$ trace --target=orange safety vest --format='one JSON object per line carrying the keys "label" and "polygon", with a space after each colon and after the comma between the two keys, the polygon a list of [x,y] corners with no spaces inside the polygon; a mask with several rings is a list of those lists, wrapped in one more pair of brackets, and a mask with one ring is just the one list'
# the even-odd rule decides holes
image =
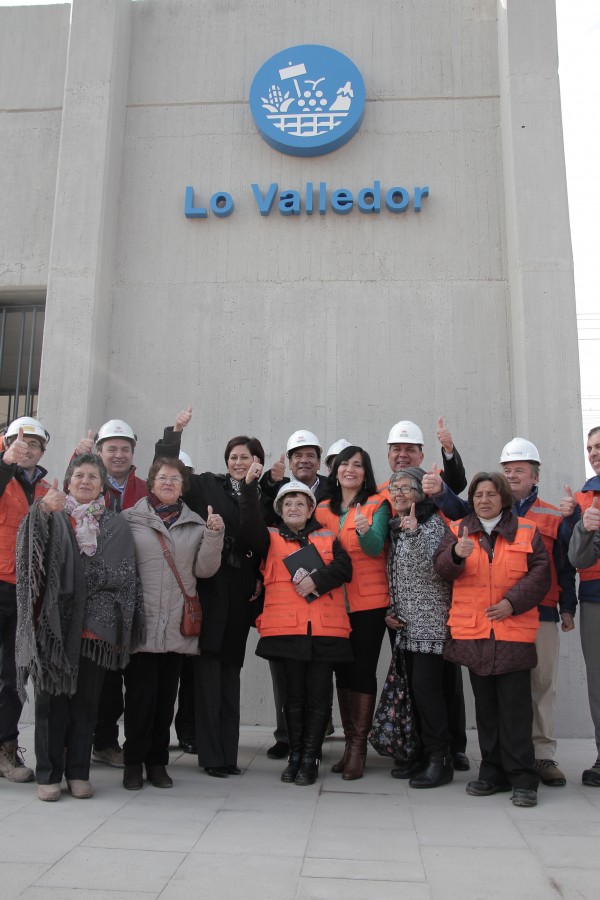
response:
{"label": "orange safety vest", "polygon": [[550,561],[551,586],[548,592],[539,605],[554,607],[558,605],[561,589],[558,582],[558,578],[553,554],[555,541],[557,540],[559,530],[562,520],[562,516],[558,508],[537,498],[525,515],[524,518],[534,523],[539,531]]}
{"label": "orange safety vest", "polygon": [[[13,477],[0,498],[0,581],[16,584],[16,542],[19,525],[28,513],[30,508],[27,496],[20,483]],[[50,484],[41,478],[36,484],[34,490],[34,499],[38,499],[46,494],[50,488]]]}
{"label": "orange safety vest", "polygon": [[[266,561],[260,566],[264,576],[265,592],[264,610],[255,623],[261,637],[297,635],[307,635],[309,623],[311,636],[348,638],[351,630],[345,606],[343,589],[338,587],[310,602],[298,595],[293,586],[290,574],[283,561],[288,556],[300,547],[300,543],[284,539],[276,528],[270,528],[270,546]],[[319,530],[311,533],[308,539],[316,548],[326,565],[333,561],[333,544],[335,537],[331,531]]]}
{"label": "orange safety vest", "polygon": [[[574,495],[580,507],[582,515],[586,509],[590,508],[595,497],[600,498],[600,491],[586,491],[584,492],[576,492]],[[577,570],[581,581],[600,580],[600,558],[592,566],[582,569]]]}
{"label": "orange safety vest", "polygon": [[[319,523],[329,528],[334,534],[339,533],[339,541],[352,558],[353,574],[352,581],[345,585],[348,603],[351,612],[361,611],[385,607],[389,606],[389,588],[386,571],[385,554],[383,550],[377,557],[368,556],[361,548],[355,528],[356,507],[351,506],[340,528],[341,518],[333,513],[330,508],[330,501],[324,501],[318,505],[315,517]],[[368,498],[366,502],[360,504],[361,510],[371,525],[375,513],[386,501],[385,495],[375,494]]]}
{"label": "orange safety vest", "polygon": [[[533,552],[533,538],[537,529],[528,521],[519,516],[517,532],[513,543],[508,543],[501,535],[497,537],[491,562],[487,553],[478,540],[477,534],[469,535],[475,542],[474,552],[466,559],[463,574],[454,582],[451,607],[448,622],[452,638],[466,640],[489,638],[493,628],[497,640],[534,643],[539,625],[539,615],[537,606],[519,615],[513,615],[500,621],[491,622],[485,615],[485,609],[500,602],[505,596],[509,588],[519,581],[528,571],[528,555]],[[451,523],[450,528],[458,539],[461,521]]]}

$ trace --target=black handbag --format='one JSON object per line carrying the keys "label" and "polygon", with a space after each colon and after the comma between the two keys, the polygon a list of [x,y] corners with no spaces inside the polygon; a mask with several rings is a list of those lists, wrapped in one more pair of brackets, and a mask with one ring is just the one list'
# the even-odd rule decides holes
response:
{"label": "black handbag", "polygon": [[375,712],[371,729],[368,738],[370,743],[379,755],[392,758],[400,763],[409,762],[419,754],[421,745],[415,718],[412,700],[410,693],[403,652],[397,650],[393,655],[383,689]]}

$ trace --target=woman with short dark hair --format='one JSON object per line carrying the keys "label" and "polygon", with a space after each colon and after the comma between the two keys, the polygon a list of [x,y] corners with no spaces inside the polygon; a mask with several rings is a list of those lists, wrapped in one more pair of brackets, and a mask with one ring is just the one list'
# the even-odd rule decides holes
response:
{"label": "woman with short dark hair", "polygon": [[532,731],[531,670],[537,663],[535,642],[539,621],[537,606],[550,588],[550,561],[535,524],[512,513],[512,492],[504,474],[480,472],[471,480],[468,495],[473,512],[453,523],[434,556],[435,570],[441,578],[454,583],[449,620],[451,638],[445,649],[445,657],[468,668],[475,698],[476,716],[481,758],[479,778],[467,784],[467,792],[474,796],[484,796],[513,789],[512,801],[515,806],[536,806],[539,776],[534,766]]}

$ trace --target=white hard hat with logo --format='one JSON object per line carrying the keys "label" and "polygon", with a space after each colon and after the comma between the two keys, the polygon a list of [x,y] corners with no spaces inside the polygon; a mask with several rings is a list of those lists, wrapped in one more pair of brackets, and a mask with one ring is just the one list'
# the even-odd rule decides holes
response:
{"label": "white hard hat with logo", "polygon": [[404,443],[420,445],[424,444],[423,434],[420,428],[414,423],[408,420],[402,420],[394,425],[390,431],[387,442],[389,444]]}
{"label": "white hard hat with logo", "polygon": [[184,465],[194,473],[195,469],[191,458],[187,452],[181,450],[179,454],[179,460],[184,463]]}
{"label": "white hard hat with logo", "polygon": [[275,511],[279,516],[281,513],[281,506],[285,495],[293,493],[300,493],[304,494],[309,498],[309,502],[313,505],[311,507],[313,511],[316,506],[316,499],[311,489],[306,485],[299,481],[291,480],[281,487],[278,492],[273,505]]}
{"label": "white hard hat with logo", "polygon": [[102,425],[98,432],[95,436],[94,440],[97,445],[109,438],[120,438],[129,440],[135,448],[137,437],[129,424],[122,420],[115,419],[109,421]]}
{"label": "white hard hat with logo", "polygon": [[540,456],[537,447],[531,442],[522,438],[516,437],[504,446],[500,459],[500,464],[505,463],[523,461],[527,461],[541,463]]}
{"label": "white hard hat with logo", "polygon": [[300,430],[293,433],[288,440],[286,449],[288,458],[289,458],[291,452],[297,448],[306,446],[318,448],[320,454],[323,452],[318,437],[312,432],[304,430]]}
{"label": "white hard hat with logo", "polygon": [[5,434],[5,438],[7,446],[18,436],[19,429],[23,429],[24,437],[32,436],[39,438],[42,442],[44,450],[51,437],[39,421],[31,417],[24,416],[16,419],[7,427]]}
{"label": "white hard hat with logo", "polygon": [[333,443],[329,448],[326,454],[325,459],[326,464],[330,458],[336,456],[343,450],[350,446],[351,446],[350,442],[344,438],[341,438]]}

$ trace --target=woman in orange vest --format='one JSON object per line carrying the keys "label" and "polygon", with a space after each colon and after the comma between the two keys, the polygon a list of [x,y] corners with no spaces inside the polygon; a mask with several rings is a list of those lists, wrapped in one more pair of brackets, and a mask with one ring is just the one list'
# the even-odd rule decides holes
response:
{"label": "woman in orange vest", "polygon": [[333,532],[350,555],[353,567],[353,577],[346,587],[346,599],[352,630],[350,637],[354,659],[352,665],[336,667],[336,685],[346,744],[344,756],[331,768],[346,780],[362,778],[366,758],[368,734],[372,723],[377,691],[376,670],[385,628],[385,615],[390,602],[384,549],[392,510],[384,495],[378,493],[369,454],[360,447],[351,445],[338,454],[329,477],[327,489],[330,498],[318,505],[316,516],[319,522]]}
{"label": "woman in orange vest", "polygon": [[[313,516],[316,500],[310,488],[300,482],[290,481],[280,488],[274,503],[275,512],[283,520],[278,527],[267,528],[261,513],[258,482],[264,468],[256,456],[241,486],[240,511],[240,533],[249,547],[261,557],[265,589],[264,608],[256,623],[260,636],[256,653],[266,659],[277,659],[283,663],[286,691],[285,715],[290,747],[289,763],[280,778],[284,782],[304,786],[312,785],[316,781],[322,746],[330,715],[332,678],[334,665],[351,661],[352,655],[349,638],[350,625],[345,606],[342,585],[352,577],[352,563],[334,534],[322,526]],[[317,549],[316,569],[298,568],[293,577],[289,568],[291,555],[305,548]]]}
{"label": "woman in orange vest", "polygon": [[472,796],[484,796],[513,789],[512,801],[515,806],[526,807],[536,806],[539,777],[535,767],[532,733],[531,669],[537,664],[535,640],[539,622],[537,606],[549,589],[551,580],[549,559],[540,534],[534,524],[513,514],[511,489],[503,474],[479,472],[472,480],[468,490],[469,504],[474,511],[461,520],[451,523],[450,532],[442,542],[434,557],[434,566],[439,576],[454,583],[449,620],[451,639],[446,646],[445,657],[468,667],[475,699],[477,727],[482,760],[477,780],[469,782],[466,791]]}

